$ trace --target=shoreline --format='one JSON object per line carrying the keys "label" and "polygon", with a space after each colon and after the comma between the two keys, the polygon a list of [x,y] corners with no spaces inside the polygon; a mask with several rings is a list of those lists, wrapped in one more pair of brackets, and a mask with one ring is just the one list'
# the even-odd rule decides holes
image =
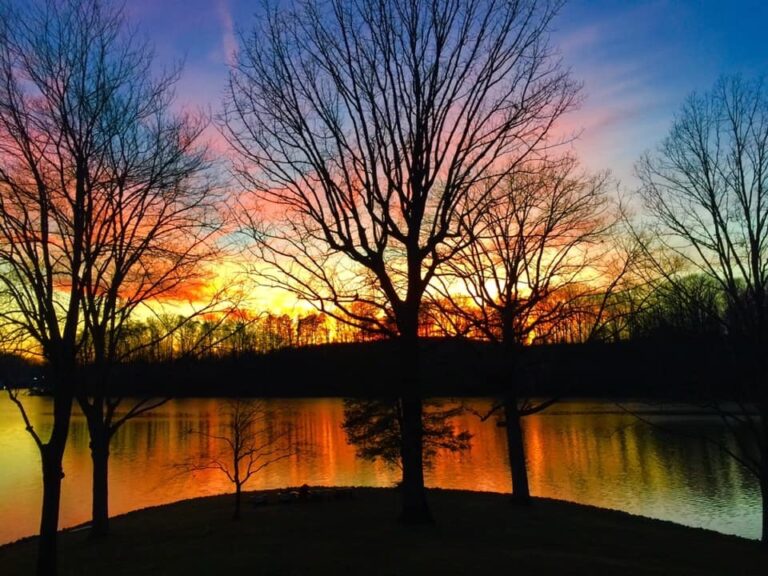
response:
{"label": "shoreline", "polygon": [[[330,343],[196,359],[137,360],[115,367],[110,385],[113,392],[126,396],[210,397],[215,396],[306,397],[384,397],[392,394],[391,382],[397,375],[397,347],[394,341],[382,340],[372,342]],[[728,383],[745,376],[724,358],[702,356],[700,346],[689,343],[670,348],[664,341],[644,340],[632,342],[564,344],[543,344],[524,348],[524,359],[531,378],[531,396],[623,398],[644,397],[670,401],[710,401],[714,398],[727,398],[733,393]],[[425,396],[489,396],[506,393],[506,387],[498,378],[498,371],[504,360],[498,349],[486,342],[457,340],[452,338],[424,338],[420,340],[422,359],[420,378]],[[41,388],[41,367],[29,365],[27,377],[20,380]],[[592,370],[595,365],[601,365],[601,371]]]}
{"label": "shoreline", "polygon": [[[90,543],[86,524],[60,531],[62,547],[62,574],[101,573],[98,567],[120,561],[120,570],[110,569],[110,574],[201,573],[202,565],[224,569],[259,559],[276,572],[304,573],[311,565],[317,574],[333,573],[339,562],[346,562],[352,573],[392,573],[396,567],[403,574],[424,573],[426,560],[444,565],[448,573],[494,573],[508,565],[504,559],[511,555],[532,571],[519,574],[596,574],[612,566],[628,575],[653,573],[652,566],[664,573],[719,574],[730,573],[751,574],[768,561],[768,553],[758,541],[609,509],[538,497],[531,506],[512,506],[508,494],[440,489],[427,490],[436,521],[434,525],[410,527],[396,523],[399,501],[396,488],[315,487],[310,491],[346,492],[348,497],[253,506],[249,503],[258,493],[274,497],[290,488],[244,493],[243,520],[235,522],[230,519],[232,494],[206,496],[133,511],[112,518],[113,534],[104,541]],[[0,566],[5,574],[25,574],[34,556],[35,535],[0,546]],[[540,554],[570,560],[573,571],[557,571]],[[381,559],[394,549],[402,551],[401,565],[388,564]],[[288,552],[293,547],[312,550],[314,561]],[[481,560],[475,556],[480,549],[485,551]],[[189,561],[192,556],[203,565]]]}
{"label": "shoreline", "polygon": [[[720,536],[738,539],[747,542],[759,542],[758,539],[722,532],[712,529],[688,525],[673,521],[634,513],[615,508],[608,508],[562,499],[546,497],[532,496],[534,502],[549,502],[585,508],[600,512],[607,512],[623,514],[635,519],[645,520],[693,530],[700,530]],[[161,509],[186,503],[193,503],[198,501],[232,497],[235,493],[221,493],[177,500],[161,504],[146,506],[118,514],[110,517],[110,521],[120,519],[130,515]],[[242,495],[244,508],[248,508],[248,500],[262,495],[273,498],[279,493],[298,492],[302,486],[287,486],[280,488],[244,491]],[[339,491],[396,491],[398,488],[374,486],[338,486],[314,485],[307,487],[312,491],[326,491],[330,492]],[[511,492],[504,492],[428,487],[427,493],[449,493],[464,494],[469,496],[478,495],[486,495],[509,499]],[[60,535],[87,532],[91,522],[84,522],[62,528],[58,531]],[[0,552],[4,548],[36,539],[39,535],[33,534],[5,543],[0,543]],[[275,501],[268,504],[272,505],[280,503]],[[578,412],[562,414],[583,414]]]}
{"label": "shoreline", "polygon": [[[722,413],[708,405],[698,404],[694,401],[656,399],[652,397],[632,396],[623,397],[617,396],[566,396],[561,398],[550,407],[536,414],[546,416],[608,415],[673,416],[691,416],[722,417]],[[298,395],[263,395],[241,396],[242,398],[271,401],[293,401],[326,399],[339,400],[357,397],[336,394]],[[471,401],[492,401],[500,396],[488,393],[483,395],[441,394],[424,395],[424,399],[444,400],[460,402]],[[178,395],[167,398],[167,402],[195,400],[225,399],[238,397],[223,393],[216,395]],[[735,415],[757,415],[757,411],[732,409],[726,401],[722,408]],[[18,388],[19,391],[26,392],[26,396],[32,398],[52,398],[47,394],[30,394],[26,388]],[[134,399],[144,399],[149,397],[128,395],[123,398],[127,401]],[[582,409],[562,409],[568,405],[587,405]],[[77,405],[73,409],[73,415],[82,415]],[[151,418],[154,414],[150,412],[143,418]],[[163,398],[160,396],[150,396],[149,398]],[[600,406],[611,406],[614,408],[604,408]]]}
{"label": "shoreline", "polygon": [[[723,532],[710,528],[685,524],[662,518],[656,518],[616,508],[603,507],[591,504],[568,500],[542,496],[532,496],[534,502],[553,502],[600,511],[613,512],[626,515],[632,518],[662,523],[693,530],[700,530],[725,537],[732,537],[748,542],[759,542],[759,538],[753,538],[732,533]],[[203,500],[233,497],[233,493],[224,493],[184,498],[163,503],[145,506],[110,516],[110,520],[117,520],[133,514],[160,509],[185,503],[191,503]],[[380,491],[397,490],[397,488],[381,486],[321,485],[313,485],[308,488],[314,491]],[[488,495],[508,499],[511,493],[490,491],[433,487],[427,487],[428,493],[439,493],[444,492],[471,495]],[[255,496],[266,495],[271,498],[282,492],[295,492],[300,490],[301,486],[288,486],[284,487],[243,491],[244,509],[249,499]],[[87,532],[91,522],[87,521],[58,529],[60,534],[72,534],[80,532]],[[0,552],[7,547],[26,542],[35,540],[39,535],[31,534],[0,544]],[[565,412],[561,414],[549,414],[553,416],[565,416],[587,414],[594,412]],[[675,414],[664,413],[670,415],[681,415]]]}

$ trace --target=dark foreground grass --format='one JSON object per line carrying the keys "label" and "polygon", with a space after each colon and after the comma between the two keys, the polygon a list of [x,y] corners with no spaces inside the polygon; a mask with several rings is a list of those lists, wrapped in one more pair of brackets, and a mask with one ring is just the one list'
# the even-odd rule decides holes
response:
{"label": "dark foreground grass", "polygon": [[[326,575],[361,574],[369,575],[478,574],[551,575],[749,575],[768,574],[768,556],[756,542],[600,509],[551,500],[537,500],[529,507],[515,507],[504,495],[431,489],[429,496],[436,522],[429,526],[405,526],[397,523],[398,499],[394,489],[354,489],[349,499],[267,505],[259,508],[245,507],[242,521],[231,521],[231,499],[223,496],[192,500],[135,512],[113,519],[113,533],[101,542],[90,542],[86,531],[62,533],[60,573],[66,575],[211,575],[215,574]],[[30,539],[0,548],[0,573],[4,576],[33,574],[35,541]]]}

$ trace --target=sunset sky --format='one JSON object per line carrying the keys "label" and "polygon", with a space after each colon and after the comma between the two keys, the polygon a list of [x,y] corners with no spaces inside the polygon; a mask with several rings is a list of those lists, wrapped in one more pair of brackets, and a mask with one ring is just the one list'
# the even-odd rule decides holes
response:
{"label": "sunset sky", "polygon": [[[583,82],[584,104],[566,117],[559,130],[580,135],[574,146],[584,165],[591,170],[610,170],[625,192],[637,186],[632,167],[642,153],[652,148],[666,135],[676,111],[690,92],[709,90],[719,75],[739,73],[752,78],[768,73],[768,47],[764,35],[764,25],[768,18],[768,3],[757,0],[570,0],[556,21],[553,41],[576,80]],[[220,108],[228,73],[228,65],[237,49],[239,32],[252,30],[259,4],[253,0],[130,0],[126,5],[130,23],[155,46],[158,66],[184,62],[183,75],[177,88],[179,106],[201,107],[216,115]],[[295,299],[287,294],[261,288],[253,293],[252,308],[297,312]],[[213,127],[208,132],[215,152],[226,152],[226,143]],[[223,266],[211,272],[225,282],[231,281]]]}
{"label": "sunset sky", "polygon": [[[768,19],[768,3],[759,0],[570,0],[556,22],[555,42],[575,77],[583,82],[586,100],[580,111],[570,115],[568,129],[582,131],[577,149],[586,165],[593,169],[611,169],[626,187],[633,187],[632,166],[638,156],[665,136],[675,111],[690,92],[709,89],[720,74],[739,73],[752,77],[768,73],[768,44],[765,40],[765,23]],[[227,77],[227,57],[236,49],[238,29],[251,29],[258,3],[253,0],[132,0],[126,4],[131,21],[156,45],[158,61],[168,63],[185,59],[184,75],[179,86],[179,101],[188,105],[218,108]]]}

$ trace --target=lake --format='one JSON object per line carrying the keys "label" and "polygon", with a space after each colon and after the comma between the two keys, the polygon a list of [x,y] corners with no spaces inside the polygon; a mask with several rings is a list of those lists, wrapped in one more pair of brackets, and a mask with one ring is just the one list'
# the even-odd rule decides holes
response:
{"label": "lake", "polygon": [[[760,496],[758,482],[704,436],[727,444],[730,440],[717,416],[661,414],[648,417],[658,426],[649,426],[610,402],[568,401],[524,420],[532,494],[614,509],[756,539],[760,531]],[[192,473],[180,471],[178,465],[201,453],[215,450],[215,440],[189,430],[217,431],[224,419],[222,399],[178,399],[126,424],[112,441],[110,511],[114,515],[153,505],[230,491],[232,486],[218,470],[205,470]],[[263,402],[275,421],[291,423],[289,441],[301,447],[301,451],[262,470],[247,486],[251,490],[303,485],[352,486],[392,486],[399,478],[399,469],[357,458],[342,429],[343,403],[339,398],[320,399],[272,399]],[[16,409],[4,394],[0,398],[0,544],[37,533],[40,512],[41,482],[38,453]],[[507,465],[505,431],[492,418],[484,422],[469,413],[454,419],[455,426],[473,433],[471,449],[461,453],[439,452],[426,476],[428,486],[509,493],[511,485]],[[74,412],[69,443],[65,456],[61,527],[69,527],[89,520],[91,467],[86,424],[80,412]],[[44,431],[51,414],[51,400],[43,397],[25,397],[25,403],[34,425]],[[468,401],[476,410],[486,409],[489,400]],[[636,411],[648,406],[630,403],[623,406]]]}

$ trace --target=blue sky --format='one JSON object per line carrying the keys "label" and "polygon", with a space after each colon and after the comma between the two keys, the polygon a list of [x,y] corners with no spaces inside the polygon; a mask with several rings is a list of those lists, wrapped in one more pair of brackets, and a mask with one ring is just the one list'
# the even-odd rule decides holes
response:
{"label": "blue sky", "polygon": [[567,5],[560,17],[555,38],[568,65],[572,68],[574,76],[584,82],[585,102],[574,121],[583,131],[578,147],[584,160],[590,167],[613,170],[626,186],[633,186],[632,166],[643,151],[656,145],[666,134],[676,111],[691,92],[708,90],[720,75],[738,73],[752,77],[768,74],[768,44],[765,40],[765,24],[768,20],[768,2],[711,0],[659,0],[655,1],[577,0]]}
{"label": "blue sky", "polygon": [[[720,75],[738,73],[751,77],[768,74],[768,43],[764,34],[768,15],[768,3],[755,0],[570,0],[556,21],[553,39],[574,76],[584,83],[584,105],[567,119],[567,129],[580,132],[575,148],[590,169],[611,169],[627,188],[634,186],[632,166],[640,154],[664,138],[676,111],[689,93],[709,89]],[[236,30],[251,28],[257,3],[253,0],[135,0],[127,5],[131,21],[154,42],[160,62],[185,61],[184,75],[179,86],[179,100],[190,105],[217,108],[225,86],[228,54],[236,47]]]}

